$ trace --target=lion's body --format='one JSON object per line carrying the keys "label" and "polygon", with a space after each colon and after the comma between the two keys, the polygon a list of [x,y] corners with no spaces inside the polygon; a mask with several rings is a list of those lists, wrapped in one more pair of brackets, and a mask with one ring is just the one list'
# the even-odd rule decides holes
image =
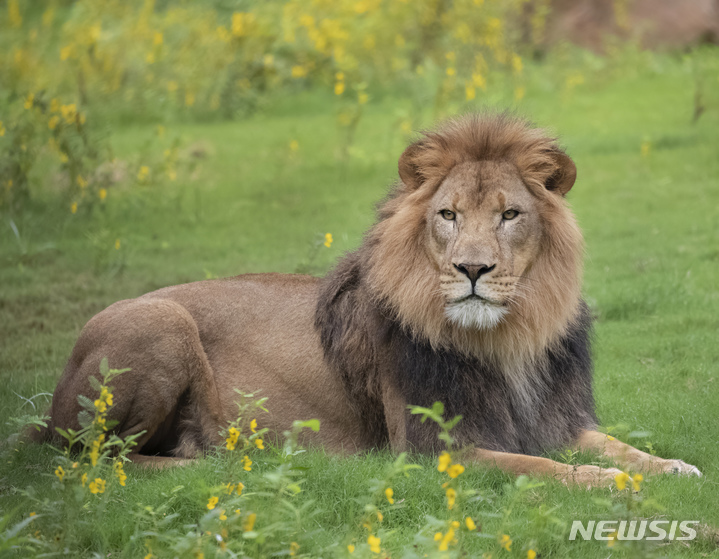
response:
{"label": "lion's body", "polygon": [[605,450],[606,437],[596,431],[591,375],[589,312],[580,297],[582,237],[564,197],[574,183],[577,168],[551,137],[523,121],[504,115],[475,115],[456,120],[408,147],[399,161],[400,179],[380,208],[378,219],[356,251],[345,256],[325,279],[265,273],[171,287],[115,304],[91,319],[82,332],[53,397],[50,426],[40,436],[52,436],[55,427],[77,427],[78,394],[92,396],[88,377],[98,374],[101,359],[107,357],[111,367],[132,369],[113,381],[115,402],[110,415],[120,436],[147,431],[139,440],[138,452],[188,458],[222,441],[220,432],[236,415],[236,391],[257,392],[268,399],[269,414],[257,418],[261,426],[280,433],[298,419],[319,418],[322,427],[313,440],[331,451],[353,451],[390,445],[394,450],[434,451],[437,432],[407,412],[408,404],[428,406],[442,400],[449,413],[464,416],[455,433],[460,444],[475,447],[473,457],[519,473],[545,473],[577,481],[611,480],[615,472],[591,466],[571,467],[530,455],[573,443],[632,458],[634,463],[692,472],[691,467],[679,461],[663,461],[615,441]]}
{"label": "lion's body", "polygon": [[[92,393],[87,378],[98,373],[100,360],[106,356],[111,366],[132,368],[114,382],[116,403],[111,417],[121,422],[116,431],[124,435],[148,429],[148,435],[139,440],[145,452],[191,457],[203,448],[218,442],[218,433],[222,426],[237,416],[235,388],[248,393],[258,390],[271,401],[269,414],[260,418],[263,426],[280,432],[298,418],[321,418],[321,442],[330,449],[354,451],[372,446],[374,441],[361,431],[337,376],[332,374],[324,362],[318,335],[313,324],[319,280],[306,276],[264,274],[201,282],[165,288],[132,300],[118,302],[93,318],[81,334],[54,397],[51,415],[54,426],[75,426],[80,408],[75,395]],[[219,404],[215,409],[209,409],[214,400]]]}

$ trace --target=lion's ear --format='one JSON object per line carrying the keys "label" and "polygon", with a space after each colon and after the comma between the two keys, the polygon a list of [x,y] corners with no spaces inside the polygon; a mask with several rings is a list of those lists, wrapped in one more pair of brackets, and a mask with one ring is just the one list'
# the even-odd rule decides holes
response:
{"label": "lion's ear", "polygon": [[565,152],[558,150],[554,150],[551,154],[556,166],[554,171],[545,182],[545,186],[547,190],[559,192],[564,197],[570,190],[575,182],[577,174],[576,166],[571,158]]}
{"label": "lion's ear", "polygon": [[420,171],[419,156],[424,152],[426,147],[423,141],[421,140],[407,147],[400,157],[398,164],[399,175],[403,183],[411,190],[415,190],[424,182],[425,178]]}

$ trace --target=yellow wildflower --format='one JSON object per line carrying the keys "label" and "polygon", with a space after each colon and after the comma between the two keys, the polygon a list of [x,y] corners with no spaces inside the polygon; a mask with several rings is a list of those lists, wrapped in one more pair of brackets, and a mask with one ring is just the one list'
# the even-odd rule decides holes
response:
{"label": "yellow wildflower", "polygon": [[472,518],[471,517],[467,517],[465,521],[466,527],[467,525],[468,530],[472,531],[476,530],[476,525]]}
{"label": "yellow wildflower", "polygon": [[87,481],[88,474],[87,473],[83,473],[83,474],[81,477],[81,482],[83,488],[86,485]]}
{"label": "yellow wildflower", "polygon": [[617,533],[616,531],[608,535],[607,544],[608,547],[612,547],[615,545],[617,538]]}
{"label": "yellow wildflower", "polygon": [[209,498],[207,505],[206,505],[209,510],[213,510],[216,506],[219,501],[219,497],[213,496]]}
{"label": "yellow wildflower", "polygon": [[74,469],[76,469],[79,465],[79,463],[77,462],[73,462],[72,467]]}
{"label": "yellow wildflower", "polygon": [[252,433],[256,433],[257,426],[257,422],[256,419],[252,419],[250,423],[250,428],[252,432]]}
{"label": "yellow wildflower", "polygon": [[252,531],[254,527],[256,519],[256,513],[253,513],[248,516],[243,525],[243,531],[246,532]]}
{"label": "yellow wildflower", "polygon": [[323,244],[328,248],[330,248],[333,242],[333,237],[331,233],[326,233],[325,236],[325,240]]}
{"label": "yellow wildflower", "polygon": [[448,67],[446,70],[446,74],[451,77],[455,75],[456,73],[456,69],[453,67]]}
{"label": "yellow wildflower", "polygon": [[434,536],[434,541],[438,541],[442,539],[443,535],[441,532],[436,532]]}
{"label": "yellow wildflower", "polygon": [[48,127],[50,130],[54,130],[57,126],[59,123],[60,119],[57,115],[53,115],[48,121]]}
{"label": "yellow wildflower", "polygon": [[245,455],[242,460],[243,464],[243,469],[246,471],[251,471],[251,468],[252,462],[247,455]]}
{"label": "yellow wildflower", "polygon": [[106,199],[107,195],[107,191],[105,188],[101,188],[98,192],[98,195],[101,201],[103,201]]}
{"label": "yellow wildflower", "polygon": [[[106,387],[103,387],[99,396],[95,401],[94,404],[99,413],[105,413],[108,407],[112,406],[113,402],[113,397]],[[76,181],[81,188],[85,188],[87,186],[87,182],[82,176],[78,176]]]}
{"label": "yellow wildflower", "polygon": [[62,467],[63,466],[58,466],[54,473],[58,477],[61,482],[63,482],[66,473]]}
{"label": "yellow wildflower", "polygon": [[351,544],[347,546],[348,552],[351,554],[353,554],[355,550],[355,546]]}
{"label": "yellow wildflower", "polygon": [[438,468],[437,466],[438,471],[443,472],[447,470],[451,463],[451,457],[447,451],[441,453],[438,459]]}
{"label": "yellow wildflower", "polygon": [[10,22],[13,27],[20,27],[22,24],[22,17],[20,12],[18,0],[9,0],[8,5],[8,14]]}
{"label": "yellow wildflower", "polygon": [[512,541],[509,535],[505,534],[503,534],[499,542],[502,547],[508,551],[512,551],[511,550]]}
{"label": "yellow wildflower", "polygon": [[291,70],[291,74],[293,78],[301,78],[306,76],[307,74],[307,68],[301,65],[294,65]]}
{"label": "yellow wildflower", "polygon": [[106,481],[100,478],[95,478],[95,480],[88,485],[89,489],[91,493],[96,494],[100,493],[104,493],[106,486]]}
{"label": "yellow wildflower", "polygon": [[388,501],[391,505],[394,504],[393,493],[393,489],[391,488],[387,488],[385,491],[385,495]]}
{"label": "yellow wildflower", "polygon": [[114,470],[117,477],[121,486],[126,486],[125,482],[127,478],[123,468],[122,462],[116,461],[113,465]]}
{"label": "yellow wildflower", "polygon": [[380,548],[381,540],[380,538],[370,534],[367,540],[371,551],[376,554],[379,554],[381,550]]}
{"label": "yellow wildflower", "polygon": [[78,185],[82,189],[83,189],[88,186],[88,181],[83,177],[80,175],[78,175],[76,181]]}
{"label": "yellow wildflower", "polygon": [[254,20],[254,14],[248,13],[239,12],[235,12],[232,16],[231,28],[233,36],[240,37],[247,35],[247,28]]}
{"label": "yellow wildflower", "polygon": [[614,437],[610,435],[606,435],[606,438],[611,441],[614,441],[615,439]]}
{"label": "yellow wildflower", "polygon": [[474,86],[478,87],[483,90],[487,89],[486,88],[486,80],[482,74],[478,73],[473,73],[472,78],[472,82]]}
{"label": "yellow wildflower", "polygon": [[615,482],[617,487],[620,491],[625,489],[627,482],[631,479],[629,475],[624,472],[621,472],[615,476]]}
{"label": "yellow wildflower", "polygon": [[536,559],[537,555],[537,554],[533,549],[529,549],[527,553],[527,559]]}
{"label": "yellow wildflower", "polygon": [[100,447],[104,439],[104,435],[101,434],[97,439],[93,441],[91,450],[89,455],[91,460],[92,466],[95,467],[99,458],[100,451]]}
{"label": "yellow wildflower", "polygon": [[290,556],[295,556],[300,547],[300,545],[296,542],[292,541],[290,545]]}
{"label": "yellow wildflower", "polygon": [[115,245],[114,245],[116,250],[119,250],[121,246],[121,242],[119,238],[115,240]]}
{"label": "yellow wildflower", "polygon": [[262,439],[258,438],[254,440],[254,442],[258,449],[264,449],[264,443]]}
{"label": "yellow wildflower", "polygon": [[377,517],[379,522],[383,522],[383,518],[384,520],[383,514],[379,511],[377,511]]}
{"label": "yellow wildflower", "polygon": [[139,181],[143,182],[147,180],[148,179],[150,174],[150,170],[148,166],[144,165],[142,165],[138,171],[137,177]]}
{"label": "yellow wildflower", "polygon": [[34,104],[34,93],[29,93],[24,103],[24,108],[28,110],[33,108]]}
{"label": "yellow wildflower", "polygon": [[637,492],[640,491],[640,485],[643,480],[643,475],[641,474],[636,474],[632,479],[633,490]]}
{"label": "yellow wildflower", "polygon": [[452,464],[447,470],[448,475],[453,479],[457,477],[462,474],[465,470],[464,466],[463,466],[459,464]]}
{"label": "yellow wildflower", "polygon": [[651,149],[651,144],[648,140],[644,140],[641,145],[640,149],[641,155],[644,158],[648,157],[650,153]]}
{"label": "yellow wildflower", "polygon": [[220,520],[223,521],[227,520],[227,517],[225,513],[226,512],[223,508],[223,510],[221,510],[219,517]]}
{"label": "yellow wildflower", "polygon": [[447,488],[446,493],[448,508],[450,510],[454,507],[456,500],[456,491],[452,488]]}
{"label": "yellow wildflower", "polygon": [[234,450],[239,439],[240,431],[234,427],[230,427],[228,431],[228,436],[226,439],[226,448],[229,450]]}
{"label": "yellow wildflower", "polygon": [[334,91],[335,95],[342,95],[345,89],[345,86],[344,82],[336,82],[334,87]]}
{"label": "yellow wildflower", "polygon": [[296,140],[292,140],[289,145],[291,151],[294,152],[298,151],[299,149],[299,142]]}
{"label": "yellow wildflower", "polygon": [[72,123],[74,120],[77,112],[77,108],[75,104],[70,104],[68,105],[62,105],[60,108],[60,112],[62,116],[68,124]]}
{"label": "yellow wildflower", "polygon": [[440,542],[438,547],[439,551],[447,551],[449,544],[454,540],[455,534],[455,530],[452,526],[443,537]]}
{"label": "yellow wildflower", "polygon": [[465,97],[467,101],[471,101],[475,99],[476,95],[476,90],[474,86],[475,85],[469,84],[465,86]]}
{"label": "yellow wildflower", "polygon": [[522,71],[523,67],[523,65],[521,57],[517,54],[513,54],[512,57],[512,66],[515,74],[519,75]]}

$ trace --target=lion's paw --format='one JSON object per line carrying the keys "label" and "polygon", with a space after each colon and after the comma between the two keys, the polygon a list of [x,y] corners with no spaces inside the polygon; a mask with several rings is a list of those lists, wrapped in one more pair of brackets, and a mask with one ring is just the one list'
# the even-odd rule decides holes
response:
{"label": "lion's paw", "polygon": [[670,459],[662,461],[662,467],[661,471],[664,473],[671,473],[677,475],[693,476],[702,477],[702,474],[698,468],[681,460],[675,460]]}
{"label": "lion's paw", "polygon": [[575,484],[588,489],[594,487],[607,487],[612,486],[615,482],[615,477],[623,472],[616,468],[602,468],[598,466],[588,465],[582,465],[576,467],[565,476],[562,480],[566,485]]}

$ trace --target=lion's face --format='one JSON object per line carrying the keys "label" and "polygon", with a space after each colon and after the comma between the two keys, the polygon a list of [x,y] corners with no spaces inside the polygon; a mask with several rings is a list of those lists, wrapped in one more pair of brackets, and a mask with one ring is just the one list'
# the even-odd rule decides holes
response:
{"label": "lion's face", "polygon": [[510,115],[488,115],[463,116],[427,133],[405,149],[398,162],[400,179],[379,209],[379,220],[369,233],[362,252],[365,285],[374,298],[413,336],[428,341],[432,346],[458,349],[465,353],[517,362],[537,356],[565,330],[576,315],[581,299],[582,236],[565,198],[576,180],[576,165],[546,132]]}
{"label": "lion's face", "polygon": [[492,329],[504,316],[512,299],[522,296],[521,278],[537,254],[542,233],[541,222],[536,208],[537,202],[523,183],[515,167],[507,162],[484,161],[463,163],[455,167],[439,187],[429,203],[427,219],[429,252],[437,267],[441,294],[445,301],[445,311],[448,318],[455,323],[466,328]]}

